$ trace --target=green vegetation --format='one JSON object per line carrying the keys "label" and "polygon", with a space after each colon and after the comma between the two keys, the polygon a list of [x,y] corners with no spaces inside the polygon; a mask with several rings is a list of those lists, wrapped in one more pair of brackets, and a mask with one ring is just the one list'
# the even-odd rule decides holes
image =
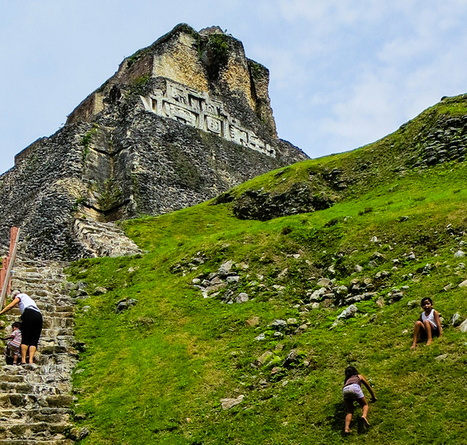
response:
{"label": "green vegetation", "polygon": [[248,63],[251,75],[254,80],[258,80],[259,79],[264,75],[264,71],[266,71],[266,68],[262,65],[252,60],[248,60]]}
{"label": "green vegetation", "polygon": [[91,129],[88,131],[86,133],[81,139],[80,144],[83,148],[82,158],[83,162],[86,160],[88,153],[89,155],[89,150],[90,144],[94,135],[97,133],[99,126],[98,124],[94,123]]}
{"label": "green vegetation", "polygon": [[[234,197],[251,187],[282,191],[292,184],[339,168],[350,173],[363,164],[376,173],[357,177],[333,207],[317,212],[279,218],[265,222],[236,220],[232,215],[232,203],[219,204],[207,203],[161,216],[123,222],[127,234],[145,251],[136,257],[104,258],[78,261],[68,269],[73,280],[85,282],[91,298],[79,302],[76,330],[77,339],[87,345],[75,372],[76,395],[75,421],[92,431],[82,444],[178,444],[182,445],[235,444],[413,444],[418,443],[449,444],[467,443],[464,370],[467,336],[449,325],[452,315],[459,311],[462,320],[467,318],[466,290],[457,286],[466,279],[465,259],[453,256],[467,240],[467,217],[465,212],[467,163],[448,163],[426,170],[395,172],[403,149],[397,145],[413,128],[407,128],[361,150],[297,164],[257,178],[231,191]],[[343,437],[344,407],[340,397],[344,369],[349,363],[357,367],[373,384],[378,401],[370,406],[368,430],[358,424],[358,408],[350,437]],[[348,304],[336,305],[339,300],[324,300],[314,309],[309,300],[321,277],[335,280],[333,286],[373,285],[372,298],[355,303],[359,310],[354,318],[335,324],[336,318]],[[415,352],[410,351],[412,327],[420,312],[419,300],[430,295],[444,319],[445,335],[430,346],[420,345]],[[240,281],[219,289],[217,295],[206,298],[193,285],[193,279],[205,280],[229,259]],[[119,314],[114,310],[121,299],[136,299],[138,304]],[[244,396],[243,401],[229,410],[221,409],[221,399]],[[251,300],[227,305],[229,288],[234,290],[233,299],[244,291]],[[288,321],[287,331],[270,325],[277,319]],[[384,148],[377,166],[377,146]],[[261,363],[257,359],[269,350],[269,357]],[[399,300],[391,297],[396,290],[403,293]]]}
{"label": "green vegetation", "polygon": [[109,178],[99,185],[98,191],[99,191],[98,203],[101,210],[109,210],[113,207],[119,204],[122,196],[122,191],[120,186],[115,178]]}

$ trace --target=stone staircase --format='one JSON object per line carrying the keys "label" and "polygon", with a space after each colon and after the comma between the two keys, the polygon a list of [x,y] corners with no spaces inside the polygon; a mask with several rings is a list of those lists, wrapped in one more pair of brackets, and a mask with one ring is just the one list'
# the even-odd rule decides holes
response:
{"label": "stone staircase", "polygon": [[73,233],[80,242],[88,251],[91,256],[97,257],[108,256],[113,257],[131,255],[141,253],[141,251],[135,243],[129,238],[123,232],[115,223],[109,222],[105,223],[99,222],[89,219],[76,219],[73,226]]}
{"label": "stone staircase", "polygon": [[[35,300],[43,315],[44,325],[34,365],[18,366],[6,365],[4,357],[0,355],[0,445],[68,445],[74,442],[67,437],[71,427],[71,406],[73,399],[71,393],[71,374],[77,360],[77,354],[73,347],[74,301],[67,295],[62,265],[55,263],[20,262],[13,268],[12,289],[18,288],[27,293]],[[10,331],[11,322],[19,320],[19,309],[14,308],[7,313],[7,324],[0,336],[6,336]]]}

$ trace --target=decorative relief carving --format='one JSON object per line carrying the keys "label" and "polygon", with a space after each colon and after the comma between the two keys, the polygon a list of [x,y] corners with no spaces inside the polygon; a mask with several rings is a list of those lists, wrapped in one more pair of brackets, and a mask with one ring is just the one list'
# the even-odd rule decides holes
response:
{"label": "decorative relief carving", "polygon": [[221,101],[213,99],[207,94],[167,80],[166,95],[159,89],[154,90],[148,97],[140,97],[146,110],[161,116],[171,118],[190,126],[215,134],[227,140],[275,158],[275,151],[271,146],[260,139],[253,132],[242,127],[237,120],[227,113]]}

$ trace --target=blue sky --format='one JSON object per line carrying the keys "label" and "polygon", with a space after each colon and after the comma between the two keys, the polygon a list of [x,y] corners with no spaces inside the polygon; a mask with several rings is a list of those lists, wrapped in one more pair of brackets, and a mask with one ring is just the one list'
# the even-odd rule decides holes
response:
{"label": "blue sky", "polygon": [[279,136],[300,147],[311,157],[351,150],[381,138],[444,97],[467,93],[467,0],[222,0],[174,0],[170,1],[148,0],[23,0],[19,2],[0,0],[0,151],[0,173],[12,167],[15,154],[40,137],[52,135],[65,121],[67,116],[81,101],[114,73],[123,58],[148,45],[180,23],[187,23],[196,29],[217,25],[243,42],[247,56],[270,68],[270,95]]}

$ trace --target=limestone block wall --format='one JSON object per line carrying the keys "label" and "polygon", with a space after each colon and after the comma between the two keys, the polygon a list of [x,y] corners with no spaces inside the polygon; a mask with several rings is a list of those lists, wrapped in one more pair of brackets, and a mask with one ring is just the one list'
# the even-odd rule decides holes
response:
{"label": "limestone block wall", "polygon": [[[277,136],[268,94],[269,73],[267,69],[261,65],[246,58],[243,44],[230,35],[225,34],[217,27],[197,32],[187,25],[181,24],[159,39],[151,46],[141,50],[124,60],[115,74],[99,88],[82,102],[68,117],[67,124],[83,121],[91,122],[106,106],[105,98],[115,86],[140,84],[147,79],[165,78],[194,89],[203,93],[207,93],[212,97],[229,98],[240,103],[242,107],[247,108],[263,120],[269,132],[273,137]],[[243,124],[241,116],[237,116]]]}
{"label": "limestone block wall", "polygon": [[221,100],[212,99],[207,93],[179,84],[167,79],[165,93],[159,89],[155,89],[147,96],[140,96],[146,111],[152,112],[160,116],[168,117],[204,131],[213,133],[222,138],[272,157],[276,156],[275,150],[267,143],[262,140],[252,131],[242,126],[235,117],[231,116]]}
{"label": "limestone block wall", "polygon": [[26,242],[27,253],[31,256],[52,257],[71,256],[78,257],[83,253],[80,245],[74,240],[69,231],[72,223],[71,213],[75,202],[82,192],[81,173],[81,160],[82,152],[77,135],[81,126],[72,126],[61,130],[49,138],[44,138],[36,143],[34,147],[15,167],[0,177],[0,211],[2,215],[0,222],[0,245],[6,246],[8,242],[10,226],[18,226],[23,229],[21,239]]}

